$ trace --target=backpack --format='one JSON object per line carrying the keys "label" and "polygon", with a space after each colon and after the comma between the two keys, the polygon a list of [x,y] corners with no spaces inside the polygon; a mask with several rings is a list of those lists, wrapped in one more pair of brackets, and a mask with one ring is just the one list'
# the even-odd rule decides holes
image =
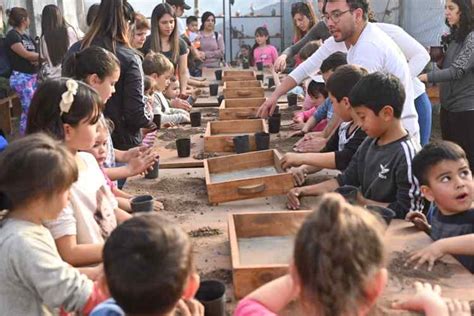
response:
{"label": "backpack", "polygon": [[9,78],[11,74],[12,71],[9,59],[8,58],[7,52],[7,48],[5,44],[5,37],[0,37],[0,76],[7,78]]}

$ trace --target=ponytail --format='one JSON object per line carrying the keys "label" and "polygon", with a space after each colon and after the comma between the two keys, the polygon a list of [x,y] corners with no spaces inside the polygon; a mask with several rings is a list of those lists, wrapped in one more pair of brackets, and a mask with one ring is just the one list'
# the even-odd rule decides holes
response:
{"label": "ponytail", "polygon": [[89,75],[95,74],[102,80],[111,75],[118,69],[120,68],[120,62],[114,54],[98,46],[91,46],[76,53],[74,53],[68,56],[65,61],[62,68],[62,76],[77,79],[75,80],[85,81]]}

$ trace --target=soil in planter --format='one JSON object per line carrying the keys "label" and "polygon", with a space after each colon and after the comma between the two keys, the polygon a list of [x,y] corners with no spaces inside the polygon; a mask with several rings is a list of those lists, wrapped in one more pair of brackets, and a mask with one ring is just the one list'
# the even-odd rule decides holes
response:
{"label": "soil in planter", "polygon": [[281,153],[293,152],[293,147],[297,141],[298,139],[299,138],[289,137],[284,136],[287,138],[285,138],[280,136],[282,135],[278,134],[271,140],[270,144],[270,148],[278,149]]}
{"label": "soil in planter", "polygon": [[194,238],[205,237],[209,237],[219,235],[223,234],[221,233],[223,232],[219,229],[210,227],[211,226],[205,226],[189,232],[188,233],[189,236]]}
{"label": "soil in planter", "polygon": [[158,136],[158,139],[165,141],[174,141],[180,138],[190,138],[192,134],[193,135],[201,133],[202,133],[206,130],[202,127],[197,127],[193,128],[186,129],[180,128],[173,128],[167,129],[162,133]]}
{"label": "soil in planter", "polygon": [[210,158],[217,157],[218,155],[218,154],[211,152],[208,153],[204,152],[200,152],[200,153],[193,155],[193,158],[198,160],[202,160]]}

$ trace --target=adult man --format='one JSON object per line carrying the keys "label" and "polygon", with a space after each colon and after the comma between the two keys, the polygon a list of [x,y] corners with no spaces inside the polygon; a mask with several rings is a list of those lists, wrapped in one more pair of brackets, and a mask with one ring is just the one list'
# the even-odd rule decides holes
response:
{"label": "adult man", "polygon": [[177,19],[177,23],[178,27],[179,35],[181,35],[185,32],[186,28],[185,22],[181,19],[179,18],[184,15],[184,10],[188,10],[192,8],[187,4],[186,4],[184,0],[166,0],[166,3],[173,7],[173,10],[174,8]]}
{"label": "adult man", "polygon": [[368,22],[368,12],[369,6],[367,0],[328,0],[324,9],[324,19],[332,36],[322,45],[320,49],[291,73],[259,109],[258,115],[264,117],[273,111],[279,97],[294,87],[306,77],[318,71],[322,61],[319,55],[324,55],[328,49],[332,51],[336,50],[348,52],[348,63],[362,66],[370,72],[380,71],[390,73],[399,78],[404,86],[406,94],[406,99],[401,117],[404,128],[408,130],[411,136],[419,142],[419,133],[418,116],[415,108],[413,86],[409,69],[405,57],[393,40],[375,25]]}

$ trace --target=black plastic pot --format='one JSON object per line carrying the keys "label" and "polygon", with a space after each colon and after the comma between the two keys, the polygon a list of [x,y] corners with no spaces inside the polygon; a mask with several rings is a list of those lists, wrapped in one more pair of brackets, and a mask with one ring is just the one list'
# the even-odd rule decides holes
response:
{"label": "black plastic pot", "polygon": [[249,137],[248,135],[240,135],[242,136],[237,136],[233,138],[233,140],[235,151],[238,154],[247,152],[250,150]]}
{"label": "black plastic pot", "polygon": [[268,80],[268,88],[273,88],[271,87],[275,86],[275,82],[273,77],[269,77]]}
{"label": "black plastic pot", "polygon": [[384,220],[387,225],[388,226],[393,218],[395,218],[396,214],[394,211],[388,208],[383,207],[375,205],[367,205],[366,208],[373,213]]}
{"label": "black plastic pot", "polygon": [[140,195],[135,197],[130,200],[132,211],[132,212],[136,213],[137,212],[149,212],[153,211],[154,200],[152,196],[150,195]]}
{"label": "black plastic pot", "polygon": [[262,71],[263,69],[263,62],[256,62],[256,66],[258,71]]}
{"label": "black plastic pot", "polygon": [[183,138],[176,140],[176,145],[177,149],[178,157],[189,157],[190,155],[190,151],[191,145],[190,138]]}
{"label": "black plastic pot", "polygon": [[197,111],[195,112],[191,112],[190,114],[191,126],[194,127],[200,127],[201,125],[201,112]]}
{"label": "black plastic pot", "polygon": [[277,115],[280,114],[280,109],[278,105],[276,105],[274,110],[273,115]]}
{"label": "black plastic pot", "polygon": [[146,179],[154,179],[158,178],[159,172],[159,161],[156,161],[152,168],[153,168],[152,170],[148,171],[148,172],[145,176]]}
{"label": "black plastic pot", "polygon": [[275,133],[279,133],[280,129],[281,121],[281,114],[275,114],[275,112],[272,116],[268,117],[268,121],[269,133],[273,134]]}
{"label": "black plastic pot", "polygon": [[245,69],[249,69],[249,63],[247,62],[243,62],[242,64],[242,68]]}
{"label": "black plastic pot", "polygon": [[262,74],[258,74],[256,77],[256,79],[263,82],[264,78],[264,75]]}
{"label": "black plastic pot", "polygon": [[216,80],[220,81],[221,79],[222,81],[222,70],[220,69],[216,70],[215,71],[215,76]]}
{"label": "black plastic pot", "polygon": [[217,98],[218,100],[218,105],[219,107],[224,99],[224,96],[222,95],[221,95]]}
{"label": "black plastic pot", "polygon": [[204,305],[205,310],[204,315],[207,316],[225,316],[225,294],[226,288],[224,283],[218,280],[204,280],[206,281],[201,281],[200,286],[195,296],[196,299]]}
{"label": "black plastic pot", "polygon": [[265,150],[269,149],[270,143],[270,135],[269,133],[261,132],[257,132],[259,133],[255,133],[256,149],[259,150]]}
{"label": "black plastic pot", "polygon": [[153,120],[154,124],[158,127],[156,128],[159,129],[161,128],[161,114],[155,114]]}
{"label": "black plastic pot", "polygon": [[335,192],[336,192],[342,195],[346,200],[348,202],[352,204],[355,204],[357,200],[357,197],[359,190],[357,187],[349,185],[345,185],[336,189]]}
{"label": "black plastic pot", "polygon": [[288,94],[287,97],[288,105],[289,107],[296,106],[297,104],[297,95],[295,94]]}
{"label": "black plastic pot", "polygon": [[213,96],[217,96],[218,92],[219,85],[217,84],[210,84],[209,87],[210,91],[210,95]]}

